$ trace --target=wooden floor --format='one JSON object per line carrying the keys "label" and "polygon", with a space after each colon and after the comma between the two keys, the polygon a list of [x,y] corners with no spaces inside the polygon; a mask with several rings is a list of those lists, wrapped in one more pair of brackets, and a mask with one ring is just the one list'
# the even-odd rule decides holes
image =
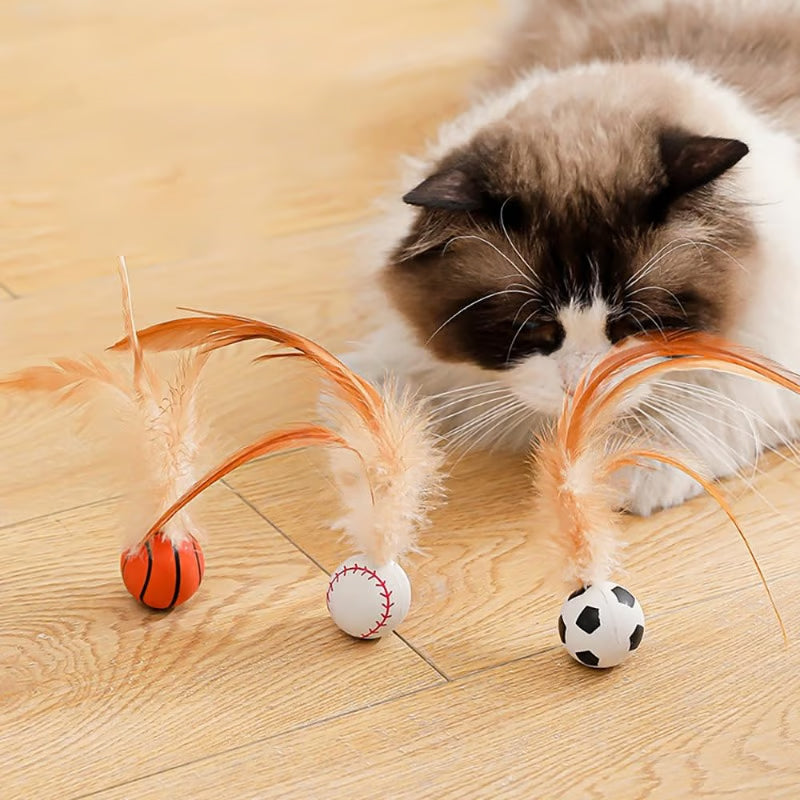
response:
{"label": "wooden floor", "polygon": [[[618,670],[598,674],[573,665],[558,647],[554,626],[560,600],[545,584],[522,458],[475,455],[454,469],[450,504],[425,540],[426,552],[410,564],[416,602],[400,634],[375,643],[354,642],[336,631],[325,612],[326,572],[351,553],[329,530],[332,494],[315,455],[253,463],[210,492],[201,512],[208,529],[206,580],[193,602],[169,615],[148,614],[126,595],[118,578],[118,499],[126,468],[88,440],[73,417],[0,398],[0,798],[26,800],[208,798],[797,798],[800,794],[800,659],[797,646],[786,648],[746,552],[722,514],[706,498],[649,520],[628,522],[628,584],[647,606],[649,631],[638,655]],[[140,324],[163,320],[178,304],[257,315],[298,328],[335,348],[359,336],[361,321],[348,310],[354,235],[370,214],[370,203],[395,176],[398,154],[419,147],[439,121],[459,108],[498,14],[492,0],[296,0],[81,0],[6,0],[0,11],[0,372],[62,354],[98,352],[120,334],[115,258],[129,258]],[[313,385],[293,367],[251,367],[242,353],[214,362],[209,410],[217,455],[280,421],[303,418],[313,402]],[[798,469],[775,459],[755,481],[761,496],[733,484],[735,505],[796,641],[800,638]]]}

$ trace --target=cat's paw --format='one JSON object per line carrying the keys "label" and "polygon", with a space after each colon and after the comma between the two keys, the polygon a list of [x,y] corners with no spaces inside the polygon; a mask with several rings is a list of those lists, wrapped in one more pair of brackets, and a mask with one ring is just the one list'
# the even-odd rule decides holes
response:
{"label": "cat's paw", "polygon": [[623,498],[622,507],[634,515],[649,516],[658,511],[678,506],[703,493],[703,488],[695,481],[680,471],[666,465],[656,464],[621,471],[619,478],[621,485],[618,484]]}

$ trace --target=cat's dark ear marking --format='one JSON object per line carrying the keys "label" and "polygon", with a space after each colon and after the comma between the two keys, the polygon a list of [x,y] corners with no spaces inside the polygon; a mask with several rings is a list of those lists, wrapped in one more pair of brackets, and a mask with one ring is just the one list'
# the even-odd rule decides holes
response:
{"label": "cat's dark ear marking", "polygon": [[663,133],[660,141],[661,155],[671,193],[678,195],[684,194],[707,184],[724,174],[748,154],[749,149],[746,144],[736,139],[698,136],[676,131]]}
{"label": "cat's dark ear marking", "polygon": [[453,211],[475,211],[483,207],[485,199],[483,192],[475,179],[463,169],[453,168],[438,172],[429,177],[405,195],[402,200],[408,204],[433,209],[439,209]]}

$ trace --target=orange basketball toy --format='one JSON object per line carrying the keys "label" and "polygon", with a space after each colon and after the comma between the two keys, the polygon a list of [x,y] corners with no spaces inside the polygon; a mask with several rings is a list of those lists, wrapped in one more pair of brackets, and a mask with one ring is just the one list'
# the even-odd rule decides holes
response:
{"label": "orange basketball toy", "polygon": [[136,549],[126,551],[121,556],[120,567],[124,584],[131,595],[149,608],[157,610],[169,610],[180,605],[193,596],[199,587],[203,577],[205,564],[203,553],[198,541],[191,535],[177,546],[160,533]]}

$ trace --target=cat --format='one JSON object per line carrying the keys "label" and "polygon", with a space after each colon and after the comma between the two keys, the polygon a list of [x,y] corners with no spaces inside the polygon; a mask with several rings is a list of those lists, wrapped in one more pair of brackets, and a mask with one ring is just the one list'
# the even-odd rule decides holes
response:
{"label": "cat", "polygon": [[[347,359],[350,365],[375,379],[389,371],[432,398],[454,444],[526,446],[535,432],[558,414],[581,373],[614,345],[641,331],[683,329],[717,332],[800,372],[800,249],[793,239],[800,222],[800,3],[787,0],[530,0],[513,4],[516,10],[472,106],[445,126],[422,157],[409,160],[401,191],[388,200],[385,214],[373,232],[367,294],[358,301],[370,310],[371,330]],[[715,478],[753,466],[760,451],[793,439],[798,431],[800,403],[780,390],[708,373],[688,378],[677,373],[631,401],[626,423],[659,444],[695,451]],[[670,468],[632,469],[624,478],[624,507],[641,516],[682,503],[701,491],[696,483]]]}

